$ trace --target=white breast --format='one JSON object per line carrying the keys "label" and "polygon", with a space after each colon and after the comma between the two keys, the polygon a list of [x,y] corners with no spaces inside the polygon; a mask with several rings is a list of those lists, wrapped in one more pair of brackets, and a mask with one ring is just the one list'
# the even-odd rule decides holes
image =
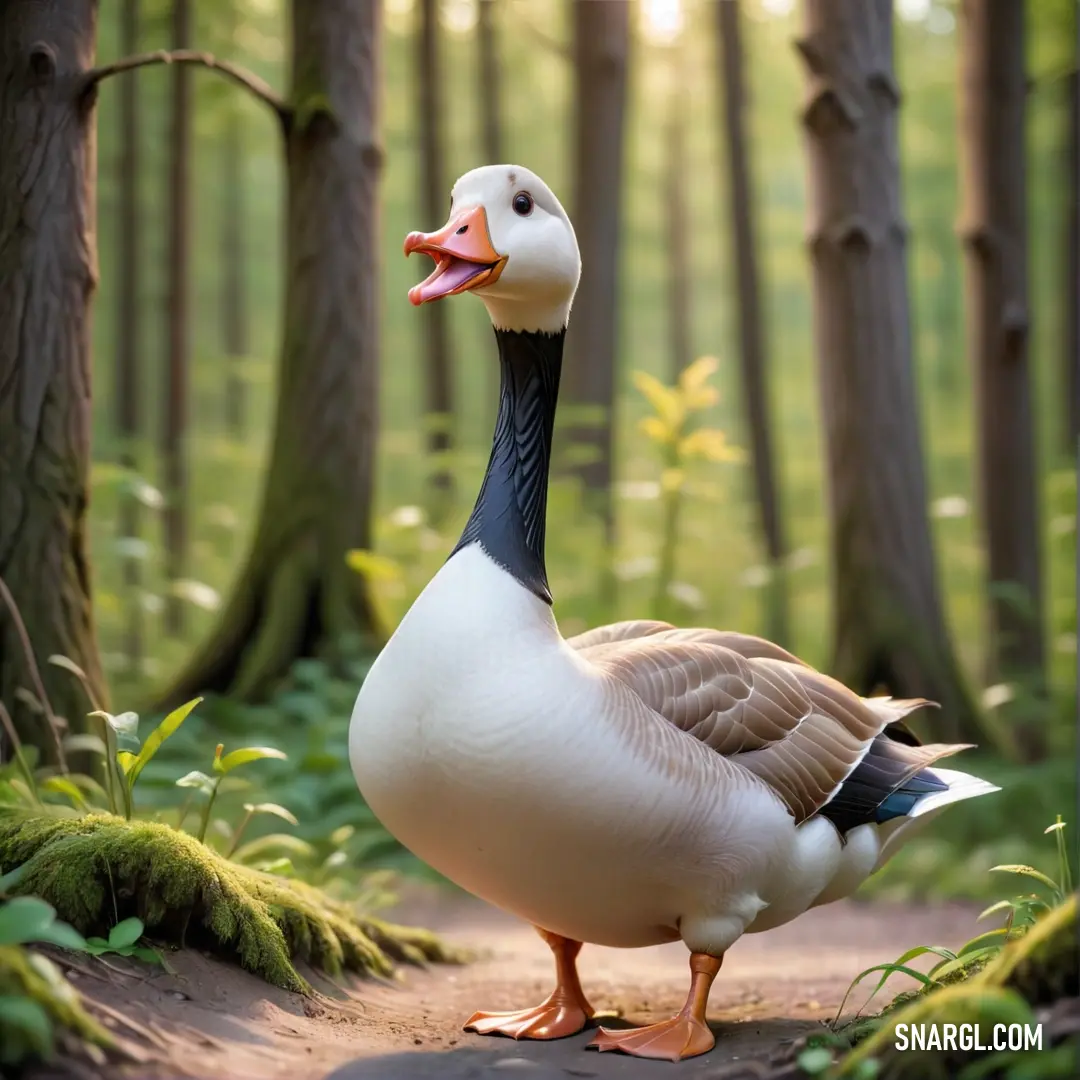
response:
{"label": "white breast", "polygon": [[[798,864],[799,846],[791,816],[758,780],[647,710],[640,700],[583,661],[559,636],[551,611],[474,546],[456,554],[430,583],[376,661],[357,699],[350,730],[350,760],[362,794],[386,828],[414,853],[467,890],[534,923],[578,940],[621,946],[645,945],[681,936],[692,946],[728,947],[774,898],[781,870]],[[814,885],[800,911],[822,887]]]}

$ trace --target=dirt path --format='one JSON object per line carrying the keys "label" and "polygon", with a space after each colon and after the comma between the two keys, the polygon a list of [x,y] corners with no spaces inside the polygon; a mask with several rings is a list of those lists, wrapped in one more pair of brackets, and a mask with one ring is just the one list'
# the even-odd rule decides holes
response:
{"label": "dirt path", "polygon": [[[640,1078],[669,1075],[670,1065],[583,1050],[592,1033],[556,1042],[522,1042],[463,1034],[461,1024],[475,1008],[506,1009],[533,1005],[549,992],[552,975],[549,953],[530,928],[472,899],[441,896],[411,903],[401,915],[440,929],[452,941],[481,951],[481,958],[467,966],[405,971],[397,985],[364,983],[346,998],[324,983],[330,997],[313,1002],[273,989],[229,965],[192,952],[169,957],[177,975],[127,976],[88,967],[74,975],[81,992],[117,1017],[115,1029],[141,1047],[144,1063],[125,1071],[125,1076],[161,1080],[184,1077],[239,1080],[465,1080],[563,1080],[567,1077]],[[730,952],[712,994],[710,1013],[718,1044],[709,1055],[679,1065],[679,1077],[692,1080],[729,1073],[724,1066],[771,1053],[782,1041],[796,1038],[833,1014],[852,976],[871,964],[890,960],[915,943],[957,945],[973,933],[973,911],[965,907],[903,908],[845,902],[818,910],[770,933],[746,937]],[[580,957],[581,979],[594,1006],[638,1024],[670,1016],[683,1004],[688,979],[686,951],[679,943],[634,951],[587,947]]]}

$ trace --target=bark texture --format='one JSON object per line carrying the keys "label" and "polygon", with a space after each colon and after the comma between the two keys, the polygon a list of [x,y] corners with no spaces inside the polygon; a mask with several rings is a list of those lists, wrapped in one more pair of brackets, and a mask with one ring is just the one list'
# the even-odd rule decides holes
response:
{"label": "bark texture", "polygon": [[1063,337],[1064,436],[1063,440],[1066,460],[1075,459],[1080,441],[1080,9],[1074,7],[1074,67],[1067,81],[1068,99],[1066,112],[1068,127],[1066,142],[1068,158],[1066,189],[1067,204],[1065,242],[1065,292],[1062,298],[1062,309],[1065,322]]}
{"label": "bark texture", "polygon": [[250,700],[263,696],[299,657],[322,655],[333,661],[343,651],[374,644],[381,634],[364,580],[345,565],[347,550],[370,547],[377,418],[381,149],[378,132],[378,102],[381,5],[339,0],[292,0],[293,38],[291,112],[285,128],[287,197],[284,334],[278,377],[279,395],[268,475],[252,549],[216,630],[166,697],[169,703],[210,689]]}
{"label": "bark texture", "polygon": [[567,362],[564,368],[565,397],[573,406],[585,406],[596,420],[572,432],[573,440],[592,449],[592,456],[579,469],[583,482],[603,518],[609,543],[613,540],[614,522],[611,496],[617,344],[617,287],[629,30],[630,3],[616,2],[572,4],[575,98],[573,214],[582,260],[582,275],[567,340]]}
{"label": "bark texture", "polygon": [[[1037,475],[1030,363],[1030,312],[1028,295],[1025,148],[1026,83],[1024,61],[1024,5],[1007,0],[963,0],[960,11],[961,86],[960,91],[961,233],[964,243],[968,351],[975,387],[980,508],[988,561],[990,636],[989,676],[993,681],[1019,679],[1040,694],[1044,687],[1044,656]],[[1037,723],[1025,723],[1017,716],[1017,734],[1026,757],[1040,756],[1044,742]]]}
{"label": "bark texture", "polygon": [[975,714],[950,642],[942,613],[927,511],[927,496],[911,350],[897,128],[899,92],[893,71],[891,0],[805,0],[806,36],[797,44],[808,71],[808,95],[803,115],[810,176],[808,232],[814,295],[814,328],[826,441],[834,616],[833,674],[863,693],[883,686],[897,696],[926,696],[944,706],[934,732],[950,739],[976,732]]}
{"label": "bark texture", "polygon": [[[235,104],[230,104],[220,149],[222,217],[221,246],[222,279],[220,316],[222,349],[226,360],[225,405],[224,409],[226,430],[235,439],[242,439],[246,432],[246,383],[242,366],[249,353],[249,317],[246,272],[246,244],[244,188],[245,148],[243,114]],[[236,27],[236,7],[229,3],[228,43],[232,45]]]}
{"label": "bark texture", "polygon": [[[120,465],[130,470],[139,470],[136,448],[141,428],[141,377],[139,367],[141,325],[139,295],[140,268],[139,243],[141,224],[139,205],[139,131],[138,84],[134,76],[120,80],[116,89],[119,118],[120,151],[117,166],[119,209],[117,216],[117,344],[114,393],[116,435],[121,446]],[[125,615],[124,654],[130,670],[138,671],[142,659],[143,608],[139,596],[141,569],[138,558],[126,556],[124,563]],[[123,0],[120,17],[120,49],[124,55],[138,52],[140,0]],[[139,502],[131,493],[122,498],[117,529],[122,538],[137,538],[140,530]]]}
{"label": "bark texture", "polygon": [[[0,302],[0,572],[20,608],[53,708],[78,730],[89,707],[84,689],[69,673],[44,662],[51,653],[65,654],[84,669],[96,696],[106,697],[92,620],[86,525],[90,455],[90,395],[89,310],[97,273],[94,227],[95,149],[93,103],[82,94],[81,78],[94,62],[97,7],[95,0],[6,0],[0,7]],[[24,738],[48,752],[52,742],[40,719],[15,692],[34,685],[10,613],[0,606],[0,696]]]}
{"label": "bark texture", "polygon": [[[162,515],[166,579],[172,584],[185,576],[188,535],[187,520],[188,474],[185,443],[188,419],[190,336],[189,313],[190,241],[190,167],[192,128],[191,66],[180,63],[172,66],[172,86],[168,189],[166,378],[162,381],[162,466],[166,503]],[[189,0],[172,0],[172,48],[188,49],[191,43],[192,21]],[[183,599],[170,592],[165,599],[164,625],[167,632],[176,635],[183,631],[186,610]]]}
{"label": "bark texture", "polygon": [[498,48],[498,37],[495,24],[496,0],[480,0],[478,11],[478,50],[477,85],[479,112],[481,120],[483,154],[486,164],[497,164],[506,161],[503,144],[502,93],[502,76]]}
{"label": "bark texture", "polygon": [[738,304],[737,311],[743,403],[747,420],[756,499],[764,544],[771,573],[766,596],[766,625],[769,636],[782,645],[789,638],[784,570],[786,549],[769,414],[767,358],[762,315],[749,154],[745,118],[748,106],[738,3],[721,2],[714,5],[718,47],[723,126],[722,138],[727,157],[729,227],[733,245],[733,256]]}
{"label": "bark texture", "polygon": [[[446,220],[451,193],[445,171],[442,136],[444,128],[442,103],[445,90],[440,64],[438,0],[420,0],[420,32],[417,37],[417,83],[421,160],[422,206],[428,229],[436,229]],[[423,380],[426,392],[425,406],[429,453],[431,457],[431,481],[439,497],[434,508],[438,516],[445,508],[444,499],[453,489],[453,479],[446,457],[454,442],[454,397],[453,364],[447,325],[448,309],[445,304],[425,304],[420,313],[424,337],[425,372]]]}

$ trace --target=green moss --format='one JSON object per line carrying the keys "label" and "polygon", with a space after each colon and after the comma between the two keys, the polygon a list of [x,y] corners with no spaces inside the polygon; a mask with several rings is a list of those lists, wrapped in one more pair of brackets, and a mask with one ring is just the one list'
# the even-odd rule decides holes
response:
{"label": "green moss", "polygon": [[[53,1034],[68,1034],[80,1041],[103,1047],[112,1047],[112,1038],[84,1009],[77,993],[60,972],[49,960],[20,946],[0,944],[0,997],[31,1001],[43,1011],[53,1029]],[[0,1009],[0,1047],[4,1047],[0,1059],[3,1063],[14,1064],[33,1056],[49,1057],[48,1038],[31,1036],[23,1026],[14,1026],[6,1019],[4,1010]]]}
{"label": "green moss", "polygon": [[40,896],[55,907],[58,917],[86,934],[104,935],[121,918],[137,914],[155,939],[181,944],[194,939],[238,960],[244,967],[275,985],[305,994],[311,990],[293,965],[301,960],[332,976],[344,971],[389,975],[395,960],[417,963],[458,960],[432,935],[356,916],[349,908],[303,882],[286,880],[229,862],[191,836],[156,822],[131,822],[109,815],[91,815],[74,820],[0,814],[0,872],[26,864],[17,891]]}

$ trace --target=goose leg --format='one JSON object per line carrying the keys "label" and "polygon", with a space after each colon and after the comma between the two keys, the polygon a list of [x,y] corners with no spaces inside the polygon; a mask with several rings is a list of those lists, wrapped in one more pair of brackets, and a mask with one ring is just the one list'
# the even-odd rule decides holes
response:
{"label": "goose leg", "polygon": [[705,1020],[705,1012],[711,986],[721,966],[722,959],[699,953],[692,953],[690,959],[691,985],[687,1000],[682,1010],[672,1019],[637,1029],[623,1030],[610,1030],[602,1027],[589,1046],[600,1051],[615,1050],[634,1056],[675,1061],[707,1053],[714,1045],[715,1039]]}
{"label": "goose leg", "polygon": [[581,1031],[594,1013],[583,993],[576,969],[576,958],[582,943],[567,939],[537,927],[538,932],[551,949],[556,961],[557,986],[549,997],[538,1006],[520,1011],[504,1012],[476,1012],[465,1025],[465,1029],[482,1034],[501,1034],[517,1039],[530,1039],[545,1040],[566,1037]]}

